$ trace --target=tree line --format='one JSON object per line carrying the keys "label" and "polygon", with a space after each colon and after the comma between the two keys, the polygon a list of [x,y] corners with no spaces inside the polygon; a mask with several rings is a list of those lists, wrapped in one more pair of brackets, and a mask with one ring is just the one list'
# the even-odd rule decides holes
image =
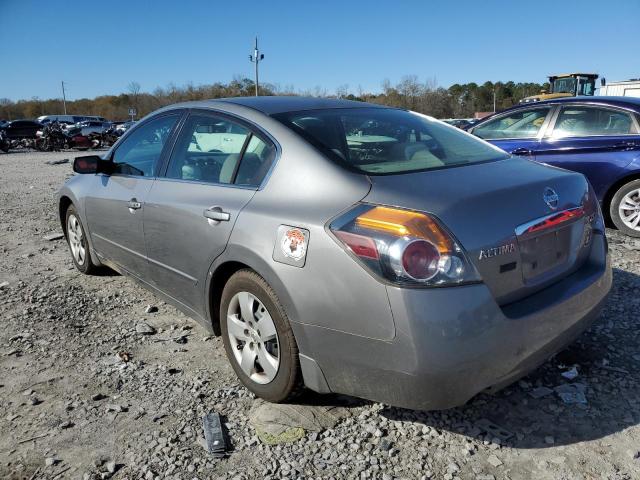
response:
{"label": "tree line", "polygon": [[[359,87],[354,91],[347,85],[342,85],[332,92],[320,87],[309,90],[296,90],[291,86],[283,87],[273,84],[260,84],[260,95],[296,95],[341,98],[387,105],[409,109],[440,118],[472,118],[475,112],[490,112],[494,110],[494,102],[497,111],[510,107],[524,97],[538,93],[543,89],[548,88],[548,84],[504,82],[486,82],[480,85],[475,83],[455,84],[448,88],[438,87],[434,78],[421,81],[416,75],[404,76],[396,85],[385,79],[380,93],[365,92]],[[151,92],[143,92],[138,82],[131,82],[124,93],[67,101],[67,114],[97,115],[114,120],[127,119],[129,108],[136,108],[139,118],[161,107],[183,101],[242,96],[252,96],[254,92],[254,82],[247,78],[238,77],[227,83],[217,83],[195,86],[191,84],[177,86],[173,83],[165,87],[159,87]],[[0,119],[35,118],[42,115],[64,113],[62,99],[42,99],[34,98],[15,101],[0,97]]]}

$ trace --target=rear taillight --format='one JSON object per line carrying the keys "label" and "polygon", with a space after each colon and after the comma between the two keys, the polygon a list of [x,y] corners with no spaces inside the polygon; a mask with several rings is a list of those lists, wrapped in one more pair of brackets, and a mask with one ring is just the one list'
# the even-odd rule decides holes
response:
{"label": "rear taillight", "polygon": [[605,224],[600,205],[593,187],[589,184],[589,189],[583,204],[585,208],[585,214],[588,215],[591,222],[593,230],[599,233],[605,233]]}
{"label": "rear taillight", "polygon": [[331,222],[329,228],[335,237],[358,261],[375,274],[396,284],[422,286],[443,286],[478,281],[479,277],[475,269],[451,234],[433,217],[426,213],[390,207],[360,204]]}
{"label": "rear taillight", "polygon": [[585,225],[582,243],[583,247],[590,247],[594,232],[603,235],[605,234],[605,225],[604,220],[598,199],[593,189],[590,184],[589,187],[588,192],[586,193],[582,203],[585,217]]}

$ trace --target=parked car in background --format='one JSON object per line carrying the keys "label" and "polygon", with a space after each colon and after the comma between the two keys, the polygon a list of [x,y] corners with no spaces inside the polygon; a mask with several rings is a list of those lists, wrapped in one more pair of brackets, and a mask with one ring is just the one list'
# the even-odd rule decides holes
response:
{"label": "parked car in background", "polygon": [[2,128],[0,128],[0,150],[6,153],[8,153],[11,147],[11,143],[8,139],[6,135],[6,134]]}
{"label": "parked car in background", "polygon": [[8,139],[10,140],[35,139],[38,131],[42,129],[42,124],[36,121],[23,119],[25,120],[15,120],[7,123],[0,127],[5,132]]}
{"label": "parked car in background", "polygon": [[86,136],[97,133],[97,135],[101,133],[112,126],[112,122],[101,121],[97,121],[94,120],[90,121],[85,121],[77,123],[75,127],[80,129],[80,134]]}
{"label": "parked car in background", "polygon": [[116,133],[120,136],[130,128],[134,125],[135,125],[136,121],[126,121],[124,122],[115,122],[115,129]]}
{"label": "parked car in background", "polygon": [[444,122],[455,127],[465,130],[466,129],[471,125],[472,125],[471,120],[473,119],[443,119]]}
{"label": "parked car in background", "polygon": [[583,173],[589,179],[606,214],[618,229],[631,236],[640,237],[640,98],[624,97],[596,97],[563,98],[515,107],[501,112],[483,120],[469,130],[473,134],[488,141],[512,154],[524,156],[535,161]]}
{"label": "parked car in background", "polygon": [[99,116],[77,115],[44,115],[37,118],[37,121],[44,124],[49,122],[56,121],[66,124],[74,124],[85,121],[99,121],[104,122],[107,120],[103,117]]}
{"label": "parked car in background", "polygon": [[277,403],[295,397],[304,386],[320,392],[344,393],[400,406],[421,409],[441,409],[460,405],[490,386],[506,385],[529,372],[570,342],[596,319],[613,281],[603,222],[595,196],[584,175],[523,160],[429,117],[399,109],[345,100],[274,96],[191,102],[163,108],[140,121],[106,155],[75,158],[74,175],[59,192],[59,216],[75,266],[86,274],[102,263],[130,276],[222,336],[228,359],[239,378],[254,394]]}

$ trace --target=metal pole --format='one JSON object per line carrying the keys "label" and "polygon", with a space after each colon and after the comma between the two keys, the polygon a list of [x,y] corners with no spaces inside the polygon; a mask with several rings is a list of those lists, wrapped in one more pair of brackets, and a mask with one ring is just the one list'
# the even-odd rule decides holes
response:
{"label": "metal pole", "polygon": [[258,41],[257,36],[255,38],[254,55],[249,55],[249,60],[255,64],[255,96],[259,96],[259,62],[264,59],[264,54],[260,54],[258,47]]}
{"label": "metal pole", "polygon": [[66,98],[64,85],[64,81],[61,82],[62,87],[63,101],[64,112],[65,116],[67,114],[66,103]]}
{"label": "metal pole", "polygon": [[254,51],[255,59],[255,96],[259,96],[259,86],[258,69],[258,65],[260,60],[259,56],[258,45],[258,40],[256,35],[255,42],[255,47]]}

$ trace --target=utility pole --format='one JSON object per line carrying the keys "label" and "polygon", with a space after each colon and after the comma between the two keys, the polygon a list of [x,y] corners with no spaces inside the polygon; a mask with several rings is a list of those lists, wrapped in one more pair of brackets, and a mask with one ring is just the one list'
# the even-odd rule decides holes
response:
{"label": "utility pole", "polygon": [[495,84],[494,83],[493,94],[493,111],[495,114],[496,110],[496,88],[497,88]]}
{"label": "utility pole", "polygon": [[259,77],[258,73],[259,67],[259,62],[264,59],[264,54],[260,54],[258,47],[258,39],[256,35],[255,40],[254,54],[249,56],[249,60],[255,64],[255,96],[259,96]]}
{"label": "utility pole", "polygon": [[67,114],[66,103],[66,98],[64,85],[64,81],[61,82],[62,87],[63,101],[64,112],[65,116]]}

